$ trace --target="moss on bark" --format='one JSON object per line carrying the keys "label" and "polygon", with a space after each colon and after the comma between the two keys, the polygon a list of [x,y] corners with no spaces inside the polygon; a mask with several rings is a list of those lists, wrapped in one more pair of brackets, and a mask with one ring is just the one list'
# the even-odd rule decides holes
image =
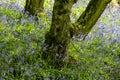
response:
{"label": "moss on bark", "polygon": [[86,36],[91,30],[101,15],[105,9],[107,5],[111,0],[91,0],[88,5],[84,12],[83,12],[79,18],[76,22],[75,24],[77,28],[77,32],[76,30],[77,34],[79,32],[82,32],[80,33]]}
{"label": "moss on bark", "polygon": [[58,68],[58,67],[62,67],[64,65],[68,51],[68,46],[72,35],[69,33],[71,33],[70,30],[72,26],[70,19],[70,15],[72,6],[74,4],[74,0],[66,1],[68,0],[64,1],[60,0],[55,0],[54,8],[53,9],[53,13],[52,24],[50,30],[46,35],[46,39],[43,47],[43,59],[44,59],[49,63],[53,65]]}

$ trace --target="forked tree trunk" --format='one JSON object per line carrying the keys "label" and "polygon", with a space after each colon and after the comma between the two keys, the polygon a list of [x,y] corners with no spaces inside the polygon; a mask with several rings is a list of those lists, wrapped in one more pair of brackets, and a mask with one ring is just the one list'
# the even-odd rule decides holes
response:
{"label": "forked tree trunk", "polygon": [[43,12],[43,8],[44,0],[26,0],[25,11],[28,12],[30,13],[28,14],[37,15],[41,15],[39,14]]}
{"label": "forked tree trunk", "polygon": [[66,57],[68,53],[68,46],[71,38],[78,33],[81,32],[80,34],[85,34],[89,33],[89,32],[103,12],[107,5],[111,0],[91,0],[88,5],[88,6],[81,16],[80,17],[76,22],[77,23],[72,24],[70,20],[70,16],[72,5],[77,1],[75,0],[55,0],[53,11],[53,13],[52,24],[50,30],[46,35],[45,40],[43,47],[43,52],[42,57],[48,64],[52,65],[56,68],[64,66],[64,63],[66,59]]}

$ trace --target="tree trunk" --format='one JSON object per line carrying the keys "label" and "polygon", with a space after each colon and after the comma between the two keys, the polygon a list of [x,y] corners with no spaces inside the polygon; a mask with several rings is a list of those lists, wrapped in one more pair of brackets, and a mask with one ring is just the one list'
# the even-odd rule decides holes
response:
{"label": "tree trunk", "polygon": [[28,12],[30,13],[28,14],[35,15],[39,15],[43,12],[43,8],[44,0],[26,0],[25,11]]}
{"label": "tree trunk", "polygon": [[73,4],[75,3],[74,0],[69,1],[67,0],[55,0],[53,11],[53,15],[51,28],[49,32],[47,33],[45,39],[46,37],[45,42],[43,48],[43,57],[51,66],[51,64],[55,66],[53,67],[62,67],[64,63],[64,62],[66,59],[68,49],[68,45],[71,38],[70,31],[71,26],[70,17],[71,9]]}
{"label": "tree trunk", "polygon": [[88,5],[86,9],[81,15],[79,18],[74,24],[77,29],[75,29],[76,31],[75,35],[76,34],[81,34],[79,35],[84,36],[84,39],[91,30],[101,15],[105,9],[108,3],[112,1],[110,0],[91,0]]}
{"label": "tree trunk", "polygon": [[70,16],[71,10],[73,4],[76,3],[76,0],[55,0],[53,11],[52,25],[51,26],[50,31],[46,34],[45,39],[45,41],[43,47],[43,52],[42,57],[48,64],[53,65],[54,68],[56,68],[64,66],[65,60],[66,62],[66,57],[68,53],[68,46],[71,38],[75,35],[80,32],[80,34],[85,34],[89,32],[96,22],[106,7],[106,5],[112,0],[91,0],[88,5],[86,9],[80,17],[76,22],[72,24],[70,20]]}

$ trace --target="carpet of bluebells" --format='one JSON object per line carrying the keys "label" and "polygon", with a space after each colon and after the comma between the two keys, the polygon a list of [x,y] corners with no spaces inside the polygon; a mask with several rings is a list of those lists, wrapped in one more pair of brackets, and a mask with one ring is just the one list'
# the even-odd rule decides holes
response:
{"label": "carpet of bluebells", "polygon": [[[70,55],[74,57],[79,63],[79,64],[70,65],[69,67],[65,67],[59,70],[50,68],[49,65],[45,64],[46,63],[41,60],[41,47],[45,39],[44,40],[45,33],[49,30],[51,23],[52,13],[52,9],[54,1],[52,3],[50,0],[46,0],[45,3],[44,8],[45,6],[45,12],[42,18],[37,18],[32,16],[28,16],[28,14],[24,12],[24,8],[25,0],[0,0],[0,80],[120,80],[120,7],[118,8],[107,6],[104,12],[101,16],[92,30],[83,42],[79,36],[73,38],[70,43],[69,47],[69,51]],[[72,10],[71,19],[74,22],[85,9],[89,1],[90,0],[80,0],[73,6]]]}

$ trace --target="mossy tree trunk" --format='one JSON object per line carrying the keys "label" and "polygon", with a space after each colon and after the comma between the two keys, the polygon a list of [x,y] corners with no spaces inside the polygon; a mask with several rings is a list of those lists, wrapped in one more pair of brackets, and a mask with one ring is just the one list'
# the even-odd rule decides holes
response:
{"label": "mossy tree trunk", "polygon": [[91,0],[88,5],[84,12],[83,12],[79,18],[74,24],[75,25],[74,28],[77,27],[75,35],[76,34],[84,35],[85,38],[86,36],[91,30],[101,15],[105,9],[108,3],[112,1],[110,0]]}
{"label": "mossy tree trunk", "polygon": [[46,37],[45,42],[43,48],[43,57],[50,65],[54,65],[54,67],[58,67],[58,66],[62,67],[63,65],[68,52],[67,53],[68,45],[69,43],[71,38],[70,29],[72,25],[71,26],[70,16],[72,5],[75,3],[74,0],[55,0],[54,8],[53,9],[53,13],[52,24],[49,32],[47,33],[45,39]]}
{"label": "mossy tree trunk", "polygon": [[66,59],[66,57],[68,53],[68,46],[71,38],[76,35],[79,34],[83,35],[87,35],[99,18],[106,7],[107,5],[111,0],[91,0],[88,5],[86,9],[75,23],[71,23],[70,18],[71,9],[74,3],[76,3],[76,0],[55,0],[53,11],[53,12],[52,24],[50,30],[47,34],[46,33],[45,40],[43,47],[43,52],[42,56],[45,61],[49,64],[52,65],[57,68],[60,67],[64,66],[64,63]]}
{"label": "mossy tree trunk", "polygon": [[43,8],[44,0],[26,0],[25,11],[28,12],[30,13],[28,14],[35,15],[39,15],[43,12]]}

